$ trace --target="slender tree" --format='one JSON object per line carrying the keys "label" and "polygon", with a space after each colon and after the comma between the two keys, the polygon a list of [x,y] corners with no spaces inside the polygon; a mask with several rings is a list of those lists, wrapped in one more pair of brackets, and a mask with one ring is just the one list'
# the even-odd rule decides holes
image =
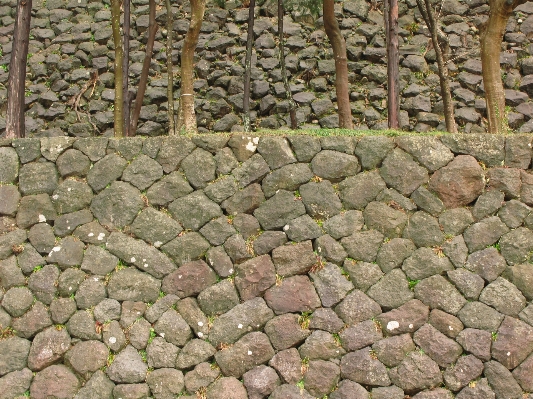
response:
{"label": "slender tree", "polygon": [[158,29],[155,18],[156,14],[156,4],[155,0],[149,0],[149,22],[148,35],[143,66],[138,86],[133,113],[131,117],[130,134],[132,136],[136,135],[137,126],[148,80],[149,73],[156,33]]}
{"label": "slender tree", "polygon": [[489,0],[489,17],[487,22],[481,32],[481,51],[482,71],[485,93],[489,133],[505,133],[508,129],[507,117],[505,109],[505,98],[500,69],[500,57],[501,45],[507,22],[514,8],[528,0]]}
{"label": "slender tree", "polygon": [[246,52],[245,61],[244,93],[243,94],[243,114],[244,132],[251,132],[250,111],[250,91],[251,69],[251,61],[253,48],[254,34],[254,30],[255,12],[254,14],[255,6],[255,0],[250,0],[249,9]]}
{"label": "slender tree", "polygon": [[168,103],[167,108],[169,124],[169,128],[170,134],[176,134],[175,125],[174,107],[173,92],[173,65],[172,56],[173,42],[172,38],[173,32],[173,16],[171,4],[170,0],[165,0],[166,7],[167,13],[167,40],[166,44],[167,70],[167,93]]}
{"label": "slender tree", "polygon": [[205,11],[205,0],[190,0],[191,8],[191,19],[188,31],[185,38],[181,56],[181,87],[177,128],[178,132],[183,130],[187,132],[196,131],[197,127],[194,102],[193,74],[194,70],[194,56],[199,37],[201,26]]}
{"label": "slender tree", "polygon": [[334,0],[323,0],[323,17],[325,30],[333,49],[335,63],[336,77],[335,81],[339,120],[339,128],[353,129],[353,125],[349,97],[348,70],[347,65],[346,44],[344,38],[341,33],[337,20],[334,13]]}
{"label": "slender tree", "polygon": [[26,68],[29,40],[30,24],[32,4],[32,0],[18,0],[17,9],[13,38],[13,43],[9,68],[7,103],[6,124],[6,138],[25,137],[25,86]]}
{"label": "slender tree", "polygon": [[279,53],[282,77],[286,93],[286,96],[289,103],[289,109],[291,124],[291,129],[296,130],[298,127],[296,117],[296,104],[293,99],[292,94],[289,83],[286,69],[284,47],[284,22],[283,20],[285,12],[284,11],[284,5],[283,0],[278,0],[278,24],[279,46]]}
{"label": "slender tree", "polygon": [[444,112],[446,128],[449,133],[457,133],[457,128],[455,123],[454,108],[450,87],[449,72],[447,65],[447,60],[449,53],[449,45],[447,36],[439,29],[437,20],[435,17],[434,9],[431,5],[430,0],[416,0],[418,8],[430,32],[432,42],[436,56],[441,90],[441,94],[443,101]]}
{"label": "slender tree", "polygon": [[130,134],[130,107],[131,99],[129,91],[129,62],[130,44],[129,46],[130,38],[130,0],[124,0],[123,5],[124,18],[123,29],[123,41],[124,51],[122,71],[123,73],[123,109],[124,119],[123,123],[124,129],[124,134],[128,137]]}
{"label": "slender tree", "polygon": [[120,0],[111,0],[112,28],[115,51],[114,71],[115,77],[115,88],[114,111],[114,133],[115,137],[124,137],[124,131],[123,127],[124,121],[123,94],[123,56],[122,37],[120,33],[120,26],[121,4]]}
{"label": "slender tree", "polygon": [[384,12],[387,44],[387,69],[388,75],[387,80],[388,102],[388,126],[392,129],[399,129],[400,125],[399,120],[400,103],[399,86],[399,54],[398,31],[398,0],[385,0],[385,8]]}

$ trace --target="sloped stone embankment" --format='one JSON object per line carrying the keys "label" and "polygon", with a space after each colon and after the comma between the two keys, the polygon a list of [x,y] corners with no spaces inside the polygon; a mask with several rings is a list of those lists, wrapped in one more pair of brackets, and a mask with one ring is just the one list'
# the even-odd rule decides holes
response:
{"label": "sloped stone embankment", "polygon": [[201,136],[140,139],[50,138],[0,141],[0,398],[147,398],[247,398],[399,398],[521,398],[533,391],[533,268],[530,257],[533,252],[533,176],[530,170],[532,136],[350,137]]}

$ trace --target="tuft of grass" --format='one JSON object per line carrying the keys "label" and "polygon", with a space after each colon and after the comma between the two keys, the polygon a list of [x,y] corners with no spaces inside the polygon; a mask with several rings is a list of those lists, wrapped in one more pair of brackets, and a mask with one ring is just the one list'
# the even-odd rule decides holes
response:
{"label": "tuft of grass", "polygon": [[15,331],[14,329],[10,327],[3,328],[5,329],[0,330],[0,340],[8,339],[9,338],[14,336],[15,335]]}
{"label": "tuft of grass", "polygon": [[298,319],[298,322],[301,328],[304,329],[308,329],[309,327],[311,317],[312,313],[311,311],[305,311],[307,312],[302,312]]}
{"label": "tuft of grass", "polygon": [[408,285],[410,290],[414,290],[414,289],[416,286],[420,281],[421,280],[414,280],[408,279]]}

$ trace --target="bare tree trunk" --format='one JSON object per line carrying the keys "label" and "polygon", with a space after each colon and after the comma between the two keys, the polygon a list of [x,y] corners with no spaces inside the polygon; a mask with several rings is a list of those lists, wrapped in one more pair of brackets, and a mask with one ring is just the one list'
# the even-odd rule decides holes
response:
{"label": "bare tree trunk", "polygon": [[339,26],[334,14],[334,0],[323,0],[323,17],[325,30],[333,49],[335,61],[336,75],[335,81],[339,119],[339,128],[353,129],[353,125],[349,97],[348,70],[347,65],[346,46],[344,38],[341,33]]}
{"label": "bare tree trunk", "polygon": [[289,103],[289,108],[291,124],[291,129],[296,130],[298,127],[296,117],[296,105],[293,99],[287,75],[286,69],[284,49],[284,28],[283,19],[285,14],[283,0],[278,0],[278,24],[279,46],[279,53],[281,69],[282,77],[286,93],[286,96]]}
{"label": "bare tree trunk", "polygon": [[114,64],[115,84],[114,113],[114,133],[115,137],[124,137],[124,132],[123,125],[124,121],[123,104],[123,55],[122,38],[120,32],[120,24],[121,4],[120,0],[111,0],[112,25],[113,37],[115,49],[115,60]]}
{"label": "bare tree trunk", "polygon": [[129,60],[130,44],[129,46],[130,38],[130,0],[124,0],[123,5],[124,12],[123,35],[124,52],[122,72],[123,72],[123,107],[124,121],[123,123],[125,136],[129,136],[130,116],[130,105],[129,84],[128,80],[129,76]]}
{"label": "bare tree trunk", "polygon": [[197,45],[205,9],[205,0],[191,0],[191,20],[189,28],[185,38],[181,56],[181,86],[180,101],[178,117],[178,131],[184,130],[187,132],[196,131],[197,129],[194,101],[193,75],[194,59],[195,50]]}
{"label": "bare tree trunk", "polygon": [[26,68],[29,40],[32,0],[19,0],[17,6],[17,12],[14,29],[12,50],[9,68],[6,123],[6,138],[16,138],[25,137],[25,86]]}
{"label": "bare tree trunk", "polygon": [[388,79],[387,83],[388,99],[388,126],[392,129],[400,129],[399,117],[400,107],[399,82],[399,54],[398,31],[398,0],[385,0],[385,6],[386,8],[384,13],[386,29],[387,49],[387,65]]}
{"label": "bare tree trunk", "polygon": [[501,45],[507,22],[514,8],[521,4],[525,3],[526,0],[489,0],[489,18],[484,29],[482,30],[480,39],[481,51],[482,70],[485,93],[489,133],[505,133],[508,129],[507,117],[505,109],[505,99],[503,86],[500,71],[500,59]]}
{"label": "bare tree trunk", "polygon": [[450,87],[449,72],[447,65],[447,56],[449,52],[448,38],[441,31],[439,33],[438,22],[435,18],[434,10],[429,0],[417,0],[418,7],[430,32],[432,42],[436,55],[443,104],[446,128],[449,133],[457,133],[457,128],[455,123],[454,108]]}
{"label": "bare tree trunk", "polygon": [[149,0],[149,22],[148,35],[143,66],[138,86],[136,99],[135,100],[135,105],[131,119],[130,134],[131,136],[135,136],[137,128],[140,113],[146,89],[152,56],[153,48],[155,40],[155,37],[158,27],[155,20],[156,8],[155,0]]}
{"label": "bare tree trunk", "polygon": [[172,52],[173,42],[172,38],[173,32],[173,18],[172,9],[171,5],[170,0],[165,0],[167,13],[167,40],[166,47],[167,65],[167,73],[168,77],[167,86],[167,92],[168,104],[167,108],[169,124],[169,134],[174,135],[176,134],[175,123],[174,109],[173,90],[173,69]]}
{"label": "bare tree trunk", "polygon": [[254,26],[255,16],[254,12],[255,6],[255,0],[250,0],[249,9],[246,52],[245,61],[244,91],[243,96],[243,116],[244,132],[251,132],[250,109],[250,90],[251,68],[251,61],[253,48],[254,32]]}

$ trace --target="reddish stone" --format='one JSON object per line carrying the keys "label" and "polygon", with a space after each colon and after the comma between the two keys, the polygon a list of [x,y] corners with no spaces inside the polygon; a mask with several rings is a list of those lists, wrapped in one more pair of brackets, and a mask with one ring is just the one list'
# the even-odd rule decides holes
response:
{"label": "reddish stone", "polygon": [[429,184],[430,189],[436,192],[447,208],[455,208],[467,205],[476,199],[483,191],[485,182],[484,177],[483,170],[474,157],[467,155],[459,155],[446,166],[436,171],[431,178]]}

